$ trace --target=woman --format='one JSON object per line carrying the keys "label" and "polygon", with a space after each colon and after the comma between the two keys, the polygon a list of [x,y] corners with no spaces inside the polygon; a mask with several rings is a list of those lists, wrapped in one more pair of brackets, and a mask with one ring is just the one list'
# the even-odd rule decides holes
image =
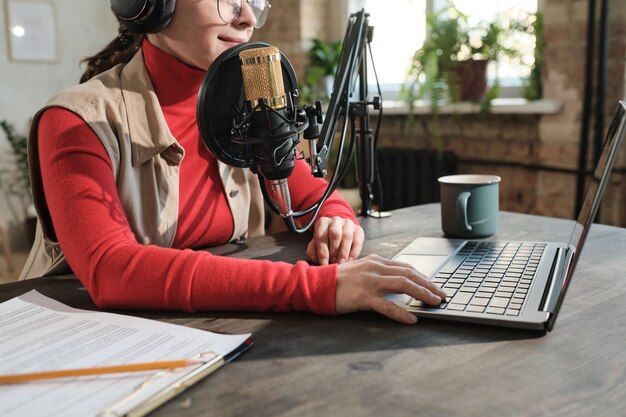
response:
{"label": "woman", "polygon": [[[438,304],[445,295],[409,265],[372,256],[357,260],[365,237],[349,206],[336,194],[330,197],[320,212],[306,256],[319,266],[226,258],[190,249],[216,245],[263,233],[263,205],[257,178],[246,170],[223,166],[206,150],[198,134],[195,111],[198,89],[207,68],[225,50],[250,39],[255,26],[259,27],[268,12],[265,0],[166,0],[146,3],[162,8],[165,18],[152,23],[147,35],[132,34],[127,27],[137,30],[136,21],[124,21],[130,2],[111,2],[121,22],[120,36],[97,55],[87,60],[88,67],[79,85],[57,94],[34,118],[29,144],[35,201],[40,223],[36,241],[21,277],[26,278],[65,272],[69,264],[99,307],[194,311],[209,310],[305,310],[320,314],[336,314],[372,309],[400,322],[415,323],[416,317],[381,297],[386,292],[406,293],[431,304]],[[320,196],[326,186],[323,180],[312,180],[303,161],[298,161],[290,180],[291,195],[295,208],[308,206]]]}

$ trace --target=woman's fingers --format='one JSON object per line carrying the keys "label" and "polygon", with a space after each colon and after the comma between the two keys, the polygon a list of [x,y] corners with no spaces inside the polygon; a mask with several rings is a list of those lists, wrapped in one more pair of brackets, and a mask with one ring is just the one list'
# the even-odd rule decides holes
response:
{"label": "woman's fingers", "polygon": [[[380,265],[377,270],[380,274],[388,276],[404,276],[420,286],[427,289],[432,293],[438,295],[441,299],[445,299],[446,293],[433,283],[422,273],[410,264],[404,262],[377,257],[373,260]],[[419,298],[412,294],[406,293],[417,298]],[[423,300],[421,301],[428,302],[427,300]]]}
{"label": "woman's fingers", "polygon": [[[336,263],[340,264],[346,262],[349,258],[354,245],[359,243],[355,240],[357,229],[361,228],[350,221],[343,223],[341,240],[340,245],[335,256]],[[333,255],[331,251],[331,259],[333,259]]]}
{"label": "woman's fingers", "polygon": [[327,237],[328,233],[328,228],[329,224],[326,218],[320,218],[317,223],[315,227],[313,241],[316,246],[315,250],[317,254],[318,260],[319,265],[329,265],[330,256]]}
{"label": "woman's fingers", "polygon": [[393,302],[385,299],[381,297],[377,297],[372,300],[372,310],[377,312],[393,320],[406,324],[413,324],[417,322],[417,316],[404,309]]}
{"label": "woman's fingers", "polygon": [[[419,272],[414,268],[408,264],[404,266],[395,266],[390,268],[390,273],[398,273],[398,275],[405,276],[421,288],[425,288],[430,292],[434,294],[438,295],[439,298],[444,299],[447,295],[443,290],[433,283],[424,275]],[[441,303],[437,300],[437,304]]]}
{"label": "woman's fingers", "polygon": [[328,229],[327,235],[328,243],[329,259],[329,263],[334,263],[337,261],[337,257],[342,241],[344,238],[344,228],[343,219],[332,218],[330,222]]}
{"label": "woman's fingers", "polygon": [[382,295],[388,293],[405,294],[431,305],[437,305],[441,303],[442,299],[437,293],[430,290],[431,289],[416,283],[409,278],[405,277],[392,277],[382,282],[384,282],[381,288]]}
{"label": "woman's fingers", "polygon": [[319,259],[317,253],[317,248],[316,243],[313,239],[308,243],[307,247],[306,254],[307,259],[314,264],[319,264]]}
{"label": "woman's fingers", "polygon": [[385,294],[392,293],[405,294],[431,305],[438,305],[445,296],[445,293],[428,281],[426,277],[418,272],[408,264],[396,261],[387,260],[375,255],[371,255],[360,260],[339,265],[336,299],[337,313],[344,313],[362,310],[371,310],[376,311],[394,320],[404,323],[414,323],[416,320],[415,316],[396,304],[384,298]]}
{"label": "woman's fingers", "polygon": [[362,249],[364,241],[364,230],[359,225],[355,225],[356,228],[353,239],[353,243],[349,253],[347,261],[352,261],[358,259]]}
{"label": "woman's fingers", "polygon": [[330,263],[342,263],[347,261],[356,259],[359,255],[363,245],[364,237],[364,233],[362,228],[350,220],[337,217],[332,218],[322,217],[316,222],[313,238],[306,250],[308,259],[320,265],[327,265]]}

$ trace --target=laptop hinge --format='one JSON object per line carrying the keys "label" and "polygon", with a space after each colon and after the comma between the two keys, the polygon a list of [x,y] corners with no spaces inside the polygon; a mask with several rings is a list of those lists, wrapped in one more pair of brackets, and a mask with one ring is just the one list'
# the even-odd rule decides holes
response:
{"label": "laptop hinge", "polygon": [[548,281],[540,306],[541,311],[552,313],[555,309],[558,300],[560,295],[568,266],[571,261],[573,251],[569,248],[558,248],[553,262]]}

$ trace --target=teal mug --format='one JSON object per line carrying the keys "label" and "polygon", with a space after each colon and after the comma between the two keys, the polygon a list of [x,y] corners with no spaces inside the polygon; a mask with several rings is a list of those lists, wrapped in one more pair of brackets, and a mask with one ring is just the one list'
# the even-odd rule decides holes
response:
{"label": "teal mug", "polygon": [[494,175],[475,175],[452,175],[439,178],[441,201],[441,218],[443,231],[448,237],[467,238],[480,238],[490,236],[496,233],[498,227],[499,211],[499,185],[501,178]]}

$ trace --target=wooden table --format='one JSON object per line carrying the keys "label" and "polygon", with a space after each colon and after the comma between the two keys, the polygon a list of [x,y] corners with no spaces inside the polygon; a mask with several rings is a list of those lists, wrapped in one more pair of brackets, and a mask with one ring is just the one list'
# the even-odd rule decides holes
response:
{"label": "wooden table", "polygon": [[[154,416],[517,416],[626,416],[626,229],[594,224],[554,331],[546,335],[509,329],[422,319],[414,326],[400,325],[374,313],[362,313],[336,317],[326,317],[303,313],[212,313],[192,314],[153,312],[123,312],[209,330],[234,333],[253,332],[255,344],[249,352],[154,412]],[[439,206],[435,204],[397,210],[387,219],[362,219],[367,238],[363,254],[374,253],[391,257],[416,236],[440,236]],[[263,237],[215,248],[211,252],[235,257],[294,261],[303,257],[307,237],[284,233],[273,237]],[[497,238],[568,240],[573,221],[503,212]],[[75,278],[66,276],[0,285],[0,302],[34,289],[74,307],[96,309],[88,295]]]}

